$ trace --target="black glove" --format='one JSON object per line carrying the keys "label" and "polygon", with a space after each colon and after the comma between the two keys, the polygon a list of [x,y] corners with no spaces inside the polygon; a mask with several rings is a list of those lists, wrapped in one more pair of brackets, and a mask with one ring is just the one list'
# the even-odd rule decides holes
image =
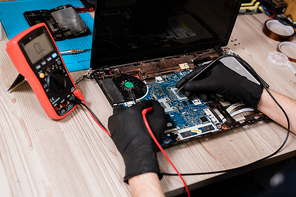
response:
{"label": "black glove", "polygon": [[198,95],[201,99],[206,101],[210,97],[217,94],[221,95],[229,101],[232,102],[238,102],[240,101],[246,104],[255,108],[260,100],[263,89],[263,86],[250,81],[245,77],[240,75],[234,71],[230,69],[220,62],[212,66],[206,71],[191,81],[187,81],[197,73],[204,68],[204,66],[196,69],[180,80],[176,85],[177,89],[184,85],[185,95],[188,96],[193,93]]}
{"label": "black glove", "polygon": [[163,178],[161,177],[156,154],[157,149],[155,144],[148,131],[145,126],[141,112],[144,109],[152,106],[153,108],[152,112],[147,113],[146,115],[149,125],[155,136],[158,141],[162,139],[163,134],[166,127],[166,121],[164,111],[158,102],[154,101],[143,101],[129,108],[125,108],[122,106],[116,106],[113,111],[113,115],[109,117],[108,122],[108,127],[111,133],[111,137],[115,144],[117,148],[123,157],[126,167],[126,173],[124,179],[125,183],[131,178],[137,175],[149,172],[154,172],[158,174],[160,179]]}

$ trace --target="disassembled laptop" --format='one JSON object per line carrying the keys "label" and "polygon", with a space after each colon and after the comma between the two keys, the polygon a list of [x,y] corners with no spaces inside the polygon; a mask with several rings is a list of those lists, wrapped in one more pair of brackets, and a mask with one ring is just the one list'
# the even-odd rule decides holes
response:
{"label": "disassembled laptop", "polygon": [[[177,0],[157,1],[147,1],[143,0],[123,1],[103,0],[97,2],[95,12],[94,31],[92,45],[91,66],[93,70],[85,76],[95,79],[112,106],[121,105],[128,107],[143,100],[157,100],[165,110],[167,126],[161,145],[167,147],[209,134],[227,130],[265,119],[265,115],[240,103],[230,103],[219,97],[207,103],[195,96],[188,98],[174,86],[180,79],[199,66],[227,54],[232,54],[231,50],[222,47],[227,45],[241,4],[241,0],[226,1],[222,0],[210,1],[195,0],[181,1]],[[244,66],[233,57],[228,57],[227,62],[223,62],[224,58],[219,60],[226,66],[233,65],[236,72],[244,71],[244,76],[252,76]]]}
{"label": "disassembled laptop", "polygon": [[177,82],[191,71],[205,62],[197,64],[198,60],[214,59],[221,55],[234,53],[227,48],[222,51],[218,52],[214,50],[210,50],[197,53],[158,59],[148,61],[129,65],[101,68],[95,70],[84,76],[95,79],[100,87],[103,91],[111,106],[115,106],[119,104],[128,107],[143,100],[157,100],[164,109],[166,115],[167,127],[163,139],[161,143],[162,147],[167,147],[220,131],[224,131],[266,119],[265,115],[241,103],[230,103],[219,97],[207,103],[195,96],[188,98],[174,86]]}

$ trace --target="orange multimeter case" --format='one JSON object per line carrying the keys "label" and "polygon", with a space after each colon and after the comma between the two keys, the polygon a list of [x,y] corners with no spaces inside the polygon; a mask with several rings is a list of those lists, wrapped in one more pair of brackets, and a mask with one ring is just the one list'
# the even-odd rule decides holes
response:
{"label": "orange multimeter case", "polygon": [[56,45],[54,40],[44,22],[31,27],[17,35],[8,42],[6,50],[18,71],[29,83],[46,113],[51,119],[62,119],[74,110],[77,104],[70,102],[70,97],[73,96],[73,92],[77,89],[64,63],[60,53]]}

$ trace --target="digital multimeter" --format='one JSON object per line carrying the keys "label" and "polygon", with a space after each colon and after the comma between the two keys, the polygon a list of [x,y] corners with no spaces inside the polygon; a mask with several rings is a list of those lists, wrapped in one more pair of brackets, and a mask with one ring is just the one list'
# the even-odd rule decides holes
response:
{"label": "digital multimeter", "polygon": [[69,101],[70,97],[73,96],[73,92],[77,89],[63,61],[59,51],[45,23],[41,23],[31,27],[17,35],[7,43],[7,47],[6,50],[18,71],[29,83],[35,93],[46,113],[51,119],[62,119],[75,109],[74,108],[78,105]]}

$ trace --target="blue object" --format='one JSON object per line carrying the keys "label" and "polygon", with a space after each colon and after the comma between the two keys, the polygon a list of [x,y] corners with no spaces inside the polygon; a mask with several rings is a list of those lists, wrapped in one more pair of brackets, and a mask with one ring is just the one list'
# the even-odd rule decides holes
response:
{"label": "blue object", "polygon": [[[128,107],[131,105],[143,100],[157,100],[163,108],[166,116],[167,127],[160,144],[163,147],[167,147],[190,139],[194,139],[200,136],[211,133],[219,131],[219,128],[222,126],[223,122],[216,119],[210,109],[205,102],[194,96],[189,99],[181,92],[176,92],[179,90],[175,86],[178,81],[191,72],[188,70],[183,72],[169,74],[161,76],[155,77],[155,80],[149,79],[151,80],[146,81],[147,93],[143,97],[130,102],[122,103],[123,106]],[[138,85],[134,84],[135,89],[140,87]],[[126,91],[131,93],[134,91]]]}
{"label": "blue object", "polygon": [[[7,35],[9,40],[15,36],[19,33],[30,27],[23,14],[25,11],[29,11],[46,9],[50,10],[59,6],[70,4],[74,7],[85,7],[79,0],[61,0],[57,1],[47,0],[24,0],[20,1],[14,1],[0,2],[0,19]],[[57,41],[56,43],[60,51],[70,50],[74,48],[83,49],[91,49],[92,41],[93,27],[94,21],[88,12],[84,13],[78,13],[84,22],[90,30],[91,34],[84,36],[76,38],[68,39],[61,41]],[[88,69],[90,68],[90,64],[91,50],[83,53],[71,55],[63,55],[62,57],[64,61],[69,72],[70,72]]]}

